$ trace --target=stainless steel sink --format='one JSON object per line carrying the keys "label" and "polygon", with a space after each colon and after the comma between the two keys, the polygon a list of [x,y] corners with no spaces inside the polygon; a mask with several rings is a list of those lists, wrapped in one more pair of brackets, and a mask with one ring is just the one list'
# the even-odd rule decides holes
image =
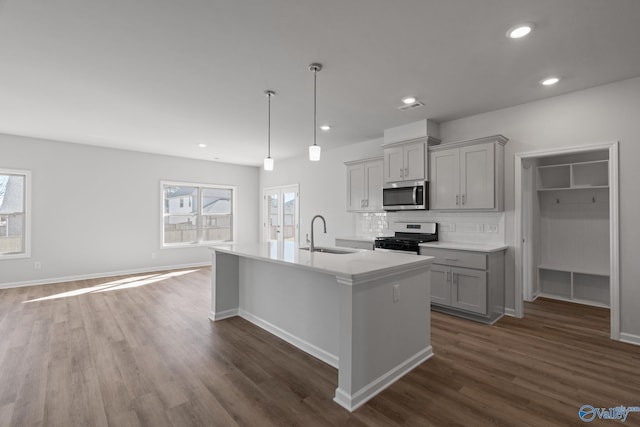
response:
{"label": "stainless steel sink", "polygon": [[[354,253],[357,251],[339,249],[335,248],[319,247],[316,246],[314,249],[314,252],[318,252],[334,254],[347,254]],[[307,250],[307,251],[311,248],[307,247],[302,247],[299,249],[303,250]]]}

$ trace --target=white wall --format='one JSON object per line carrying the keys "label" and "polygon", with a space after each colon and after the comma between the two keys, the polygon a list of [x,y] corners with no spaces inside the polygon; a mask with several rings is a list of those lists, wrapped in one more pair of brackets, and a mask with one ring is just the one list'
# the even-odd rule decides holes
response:
{"label": "white wall", "polygon": [[[231,185],[237,185],[236,214],[238,241],[258,241],[258,199],[258,168],[96,147],[0,134],[0,168],[32,170],[32,258],[0,261],[0,287],[16,284],[38,283],[79,276],[96,276],[112,272],[158,268],[210,262],[210,254],[206,247],[162,249],[160,238],[161,221],[160,180],[168,180]],[[41,270],[34,270],[34,261],[41,261]]]}
{"label": "white wall", "polygon": [[512,248],[508,251],[506,267],[506,302],[512,308],[514,304],[514,194],[514,154],[554,148],[577,146],[618,140],[620,144],[620,217],[621,332],[640,337],[640,287],[638,283],[640,268],[636,258],[640,252],[640,228],[637,222],[640,217],[640,200],[638,188],[640,177],[640,77],[527,104],[452,121],[441,124],[440,131],[443,141],[462,140],[500,133],[510,139],[505,148],[505,185],[506,241]]}

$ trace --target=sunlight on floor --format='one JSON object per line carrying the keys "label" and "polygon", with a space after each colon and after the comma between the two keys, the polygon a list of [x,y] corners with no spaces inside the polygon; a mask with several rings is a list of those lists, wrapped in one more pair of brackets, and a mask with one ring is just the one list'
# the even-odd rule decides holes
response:
{"label": "sunlight on floor", "polygon": [[199,271],[198,268],[193,270],[185,270],[159,274],[155,274],[136,276],[109,282],[86,288],[78,289],[31,300],[23,301],[23,303],[36,302],[76,296],[85,294],[110,291],[128,289],[143,286],[159,282],[167,279],[184,275]]}

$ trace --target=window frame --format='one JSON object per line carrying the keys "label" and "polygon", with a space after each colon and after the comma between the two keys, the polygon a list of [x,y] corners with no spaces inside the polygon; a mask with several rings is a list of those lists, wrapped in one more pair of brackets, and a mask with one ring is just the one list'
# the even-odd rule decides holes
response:
{"label": "window frame", "polygon": [[32,220],[31,209],[32,205],[31,201],[32,193],[32,173],[28,170],[12,169],[0,167],[0,175],[23,175],[25,180],[24,191],[24,234],[23,238],[24,246],[24,251],[19,253],[10,253],[4,254],[0,253],[0,261],[5,260],[10,260],[27,258],[31,258],[31,228]]}
{"label": "window frame", "polygon": [[[236,243],[237,235],[236,205],[237,195],[237,186],[217,184],[179,181],[165,180],[160,180],[160,248],[163,249],[201,247],[225,245],[232,245]],[[165,226],[164,222],[165,218],[165,205],[164,190],[166,186],[171,186],[194,187],[198,189],[198,210],[196,214],[198,218],[197,223],[197,234],[198,240],[194,242],[165,243]],[[203,213],[202,192],[203,189],[216,189],[231,190],[232,194],[231,213],[231,225],[232,241],[222,241],[218,240],[210,241],[202,241],[203,229],[203,222],[202,218],[208,215]]]}

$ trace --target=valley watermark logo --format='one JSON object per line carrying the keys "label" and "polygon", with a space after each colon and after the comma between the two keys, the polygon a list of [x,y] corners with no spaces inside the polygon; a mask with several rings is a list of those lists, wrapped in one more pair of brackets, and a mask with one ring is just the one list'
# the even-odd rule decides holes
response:
{"label": "valley watermark logo", "polygon": [[621,422],[625,422],[629,413],[632,412],[640,412],[640,406],[628,407],[622,406],[607,408],[597,408],[590,405],[583,405],[579,410],[578,414],[581,420],[585,422],[591,422],[596,418],[610,420],[620,420]]}

